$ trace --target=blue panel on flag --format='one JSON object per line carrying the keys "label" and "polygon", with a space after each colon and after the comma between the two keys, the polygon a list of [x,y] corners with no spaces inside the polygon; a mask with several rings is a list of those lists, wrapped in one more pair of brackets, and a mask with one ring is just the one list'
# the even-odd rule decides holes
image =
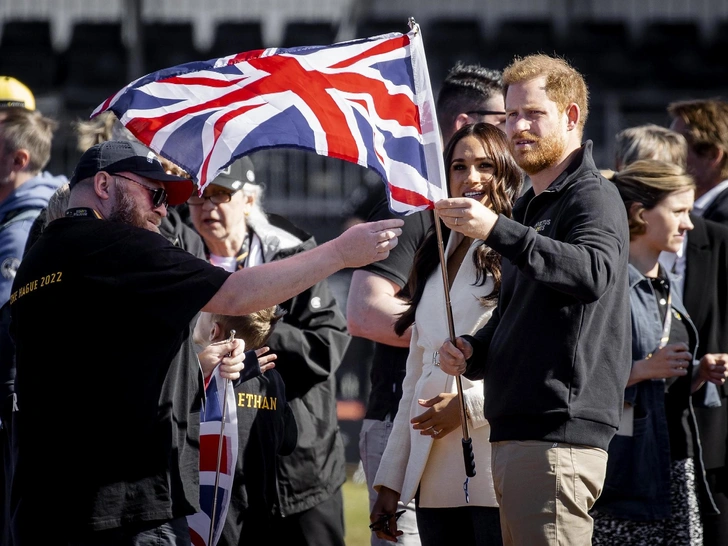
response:
{"label": "blue panel on flag", "polygon": [[247,153],[252,150],[276,146],[297,146],[308,148],[314,148],[314,134],[305,118],[296,108],[290,107],[255,128],[241,141],[233,153],[233,157]]}
{"label": "blue panel on flag", "polygon": [[[168,150],[184,150],[185,167],[194,168],[193,173],[201,166],[204,159],[203,155],[204,151],[201,140],[202,131],[207,120],[214,112],[206,112],[190,118],[175,131],[170,134],[162,149],[162,154],[167,155]],[[168,157],[174,157],[170,151]]]}
{"label": "blue panel on flag", "polygon": [[396,161],[408,164],[415,169],[423,178],[427,178],[427,174],[424,151],[418,139],[411,137],[390,138],[391,134],[384,130],[381,131],[385,138],[384,147],[390,158]]}
{"label": "blue panel on flag", "polygon": [[411,88],[411,83],[413,79],[412,67],[409,57],[404,62],[400,59],[375,63],[371,67],[379,71],[385,80],[389,80],[394,84],[409,87]]}

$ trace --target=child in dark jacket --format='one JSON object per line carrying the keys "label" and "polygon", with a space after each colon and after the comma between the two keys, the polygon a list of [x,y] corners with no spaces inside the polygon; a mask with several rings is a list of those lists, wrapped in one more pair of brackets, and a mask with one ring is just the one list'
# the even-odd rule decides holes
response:
{"label": "child in dark jacket", "polygon": [[[247,351],[244,369],[239,380],[233,383],[236,404],[238,432],[238,454],[230,502],[219,545],[236,545],[258,539],[268,536],[277,497],[276,488],[276,455],[289,455],[297,444],[297,431],[294,416],[286,400],[284,383],[280,375],[273,367],[274,355],[266,354],[268,349],[265,345],[282,313],[276,306],[243,316],[227,316],[201,312],[193,334],[195,343],[204,348],[210,344],[225,340],[234,329],[235,336],[244,340]],[[204,375],[208,378],[217,363],[205,362],[204,349],[199,356]]]}

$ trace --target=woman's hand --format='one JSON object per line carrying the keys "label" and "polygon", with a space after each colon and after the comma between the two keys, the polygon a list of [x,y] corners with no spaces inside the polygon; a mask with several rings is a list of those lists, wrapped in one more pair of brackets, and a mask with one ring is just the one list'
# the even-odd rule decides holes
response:
{"label": "woman's hand", "polygon": [[377,498],[373,506],[370,516],[371,528],[378,538],[391,542],[397,543],[397,537],[404,533],[397,529],[397,518],[396,513],[400,495],[399,493],[387,487],[380,486]]}
{"label": "woman's hand", "polygon": [[421,430],[420,434],[430,436],[434,439],[439,439],[445,436],[460,426],[460,417],[459,400],[456,393],[441,393],[435,397],[428,400],[419,399],[418,402],[421,406],[428,408],[425,412],[411,419],[411,423],[414,430]]}
{"label": "woman's hand", "polygon": [[212,372],[219,363],[220,365],[220,374],[222,378],[234,380],[240,376],[240,372],[244,367],[243,362],[245,357],[244,346],[244,342],[240,339],[236,338],[231,341],[222,341],[210,344],[198,354],[199,361],[205,378],[209,377]]}
{"label": "woman's hand", "polygon": [[485,240],[492,230],[498,218],[494,212],[475,199],[465,198],[450,198],[438,201],[435,205],[436,212],[448,228],[472,238]]}
{"label": "woman's hand", "polygon": [[700,361],[698,374],[693,383],[693,392],[700,388],[706,381],[710,382],[716,385],[723,385],[728,377],[728,354],[720,353],[715,354],[705,354]]}
{"label": "woman's hand", "polygon": [[673,343],[655,351],[650,357],[634,362],[627,386],[630,386],[644,380],[653,379],[662,379],[687,375],[687,369],[692,361],[692,356],[686,343]]}
{"label": "woman's hand", "polygon": [[466,360],[472,356],[473,350],[471,344],[462,338],[458,337],[454,346],[450,340],[445,341],[438,352],[439,364],[440,368],[447,374],[455,376],[463,374],[466,369]]}

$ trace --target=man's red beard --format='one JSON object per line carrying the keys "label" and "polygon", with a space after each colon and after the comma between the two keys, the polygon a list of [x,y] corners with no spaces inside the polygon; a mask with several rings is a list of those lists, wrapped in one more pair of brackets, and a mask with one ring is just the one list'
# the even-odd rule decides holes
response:
{"label": "man's red beard", "polygon": [[[567,145],[557,132],[553,132],[544,137],[538,137],[527,132],[527,131],[523,131],[509,139],[509,148],[513,156],[517,163],[527,174],[532,175],[552,166],[558,162],[562,157]],[[519,140],[527,140],[534,141],[530,150],[518,150],[514,144]]]}

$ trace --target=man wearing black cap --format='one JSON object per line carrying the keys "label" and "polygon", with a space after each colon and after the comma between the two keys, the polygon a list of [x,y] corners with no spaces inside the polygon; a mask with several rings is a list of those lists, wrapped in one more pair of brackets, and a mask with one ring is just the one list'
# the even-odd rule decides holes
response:
{"label": "man wearing black cap", "polygon": [[[27,254],[18,271],[11,295],[12,330],[17,349],[15,435],[19,454],[12,489],[14,544],[155,544],[190,544],[185,516],[198,511],[199,412],[201,401],[200,371],[192,347],[189,323],[199,310],[228,315],[248,314],[294,296],[337,270],[384,258],[396,244],[401,220],[356,226],[331,242],[278,263],[229,273],[174,246],[156,232],[168,205],[182,204],[194,190],[190,180],[166,174],[155,155],[143,146],[125,141],[109,141],[90,148],[81,158],[71,181],[71,195],[66,216],[51,223]],[[222,357],[222,377],[236,379],[241,367]],[[243,351],[237,341],[221,345],[236,358]]]}
{"label": "man wearing black cap", "polygon": [[[237,545],[254,531],[268,537],[272,544],[331,546],[344,546],[342,485],[346,478],[344,445],[339,430],[336,409],[336,372],[350,341],[345,320],[326,282],[322,280],[296,296],[280,304],[286,312],[267,343],[277,356],[276,369],[284,380],[287,398],[294,415],[298,431],[298,442],[293,453],[278,458],[275,518],[269,521],[258,518],[250,529],[250,521],[244,526],[234,510],[229,511],[220,545]],[[212,181],[201,197],[195,194],[188,200],[191,221],[203,238],[210,262],[229,271],[235,271],[275,261],[317,247],[314,238],[280,216],[264,213],[260,205],[262,189],[255,181],[254,165],[248,157],[242,157]],[[238,488],[232,492],[231,506],[241,503],[245,492]]]}

